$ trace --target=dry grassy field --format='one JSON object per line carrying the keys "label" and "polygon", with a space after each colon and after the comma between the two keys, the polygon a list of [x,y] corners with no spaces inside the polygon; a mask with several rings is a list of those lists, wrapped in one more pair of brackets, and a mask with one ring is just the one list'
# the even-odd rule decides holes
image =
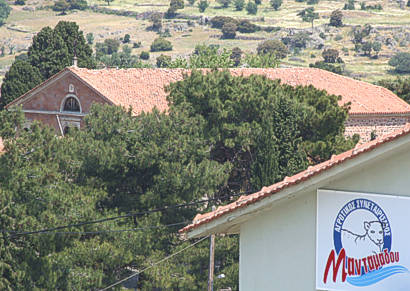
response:
{"label": "dry grassy field", "polygon": [[[346,26],[329,33],[324,42],[325,46],[345,51],[341,55],[346,64],[346,69],[353,73],[355,77],[370,81],[393,76],[389,72],[390,68],[387,63],[392,54],[398,51],[410,51],[410,41],[403,45],[397,37],[398,34],[410,34],[410,8],[402,10],[396,2],[385,1],[380,3],[384,6],[382,11],[364,11],[360,10],[344,11],[344,22]],[[90,11],[71,11],[66,15],[62,15],[47,8],[52,2],[29,0],[25,7],[12,5],[13,9],[5,24],[0,29],[0,46],[5,46],[6,55],[0,58],[0,79],[5,73],[17,54],[24,53],[30,44],[33,36],[44,26],[55,26],[60,20],[75,21],[85,34],[92,32],[96,42],[102,41],[107,38],[120,38],[129,33],[133,42],[141,41],[142,47],[133,50],[133,54],[148,50],[151,43],[158,35],[147,29],[151,24],[146,20],[138,20],[133,17],[129,17],[103,14]],[[184,9],[178,11],[185,14],[195,16],[203,15],[209,17],[220,15],[249,19],[259,25],[301,29],[310,27],[310,23],[302,22],[296,13],[309,5],[291,0],[285,1],[278,11],[274,11],[270,6],[268,0],[263,0],[259,7],[257,15],[248,15],[246,11],[235,11],[233,7],[222,9],[218,3],[213,0],[207,10],[201,14],[196,6],[190,6],[186,3]],[[243,50],[249,52],[254,51],[262,39],[268,39],[273,37],[273,33],[259,32],[245,35],[259,40],[225,40],[217,37],[222,34],[219,30],[197,24],[181,31],[175,30],[174,26],[184,20],[164,20],[164,26],[170,28],[171,35],[168,39],[172,42],[174,49],[166,54],[174,56],[185,56],[192,52],[195,46],[200,43],[215,44],[228,48],[239,47]],[[371,58],[359,55],[355,52],[351,34],[352,26],[370,24],[385,38],[396,39],[397,43],[394,47],[383,45],[378,59]],[[169,0],[114,0],[108,7],[105,1],[89,0],[89,5],[136,12],[159,11],[166,11]],[[282,65],[301,66],[307,66],[311,63],[321,59],[321,50],[315,49],[306,49],[285,58]],[[344,1],[321,1],[314,7],[320,17],[314,24],[320,26],[329,22],[329,16],[332,11],[343,7]],[[151,53],[150,61],[154,62],[159,53]],[[358,2],[355,9],[360,9]]]}

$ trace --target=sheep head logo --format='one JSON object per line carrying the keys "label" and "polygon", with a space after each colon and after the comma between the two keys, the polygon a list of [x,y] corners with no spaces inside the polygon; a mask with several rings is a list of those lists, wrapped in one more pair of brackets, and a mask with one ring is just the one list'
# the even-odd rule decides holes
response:
{"label": "sheep head logo", "polygon": [[365,220],[364,225],[364,229],[366,230],[366,234],[372,242],[376,245],[381,249],[384,243],[384,235],[383,226],[381,222],[380,221],[376,221],[366,222]]}

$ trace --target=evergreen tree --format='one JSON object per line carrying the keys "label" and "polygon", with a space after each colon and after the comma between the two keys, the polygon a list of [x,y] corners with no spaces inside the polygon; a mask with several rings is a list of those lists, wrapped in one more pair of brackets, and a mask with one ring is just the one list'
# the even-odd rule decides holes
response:
{"label": "evergreen tree", "polygon": [[11,9],[7,2],[4,0],[0,0],[0,26],[2,26],[5,22],[9,15],[11,11]]}
{"label": "evergreen tree", "polygon": [[9,70],[6,74],[3,81],[1,88],[0,109],[12,101],[25,93],[37,85],[41,83],[42,77],[39,70],[35,67],[30,65],[27,61],[21,60],[16,60],[12,65]]}
{"label": "evergreen tree", "polygon": [[[43,28],[33,39],[33,43],[28,50],[28,57],[25,63],[21,63],[13,64],[10,69],[10,74],[6,77],[1,89],[2,95],[2,100],[9,102],[19,96],[16,94],[24,93],[29,90],[42,81],[44,81],[64,68],[72,65],[75,51],[78,58],[78,63],[79,67],[95,68],[95,61],[92,56],[92,48],[87,44],[82,31],[79,31],[78,25],[73,22],[60,21],[54,29],[47,27]],[[38,71],[41,76],[41,80],[38,79]],[[2,101],[3,107],[6,103]],[[19,85],[21,89],[16,89]]]}

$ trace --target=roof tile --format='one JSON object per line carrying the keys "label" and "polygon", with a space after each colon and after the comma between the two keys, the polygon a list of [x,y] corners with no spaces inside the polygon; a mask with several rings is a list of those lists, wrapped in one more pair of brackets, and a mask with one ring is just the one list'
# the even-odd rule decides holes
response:
{"label": "roof tile", "polygon": [[[385,88],[360,81],[315,68],[237,68],[230,70],[231,74],[236,76],[264,75],[271,79],[281,79],[285,83],[293,86],[302,85],[312,85],[319,89],[325,90],[329,93],[342,96],[339,105],[351,102],[350,114],[410,114],[410,105]],[[156,107],[161,111],[167,110],[168,105],[164,88],[172,82],[183,80],[183,73],[190,73],[185,69],[112,69],[92,70],[74,67],[67,68],[81,78],[115,104],[123,106],[127,108],[132,106],[134,112],[139,113],[143,111],[147,112]]]}

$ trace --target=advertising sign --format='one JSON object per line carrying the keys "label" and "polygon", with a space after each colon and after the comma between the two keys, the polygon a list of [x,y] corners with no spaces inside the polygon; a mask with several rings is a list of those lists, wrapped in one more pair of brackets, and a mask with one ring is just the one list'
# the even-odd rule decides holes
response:
{"label": "advertising sign", "polygon": [[399,291],[410,291],[410,198],[387,195],[382,195],[326,190],[318,190],[317,197],[316,287],[319,290]]}

